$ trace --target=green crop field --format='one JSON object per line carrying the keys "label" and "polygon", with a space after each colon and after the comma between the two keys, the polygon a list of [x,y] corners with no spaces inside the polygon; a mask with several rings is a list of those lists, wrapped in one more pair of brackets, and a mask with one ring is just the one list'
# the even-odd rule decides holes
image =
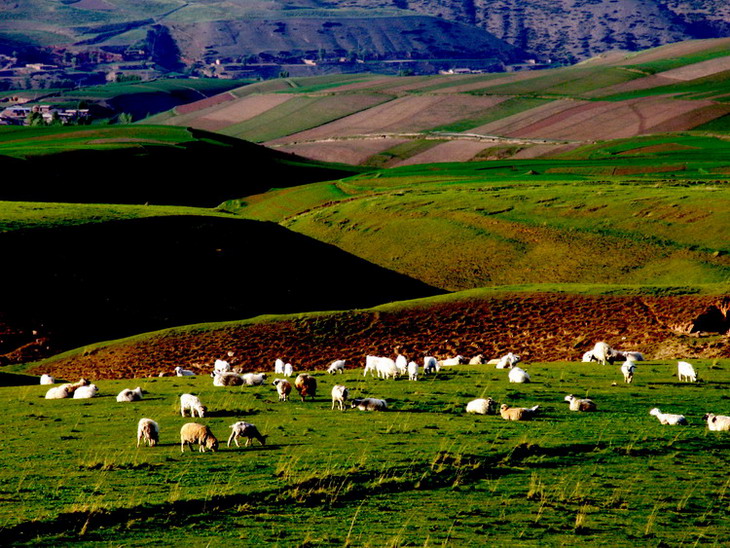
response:
{"label": "green crop field", "polygon": [[[0,508],[4,539],[33,545],[109,543],[135,546],[186,543],[224,546],[234,542],[319,546],[486,545],[546,546],[579,542],[584,545],[727,545],[730,529],[725,517],[730,499],[726,462],[730,433],[708,431],[701,417],[708,412],[727,413],[730,361],[695,361],[702,383],[677,383],[674,362],[640,362],[634,384],[625,386],[617,367],[570,363],[525,364],[534,382],[520,385],[507,383],[507,372],[488,366],[457,366],[414,382],[363,377],[360,369],[335,377],[316,372],[320,393],[314,402],[278,402],[273,386],[214,388],[209,377],[98,381],[99,397],[89,400],[44,400],[45,386],[0,388],[0,401],[6,411],[0,482],[4,503]],[[183,392],[196,392],[211,412],[199,422],[209,425],[222,444],[217,453],[180,452],[178,429],[192,419],[180,417],[177,400]],[[508,422],[497,416],[466,415],[464,408],[471,399],[488,396],[511,406],[542,407],[532,422]],[[329,391],[336,382],[348,386],[352,397],[370,396],[387,399],[390,410],[380,413],[330,410]],[[253,423],[268,437],[267,446],[226,447],[230,424],[240,419]],[[160,444],[153,448],[135,446],[136,422],[146,416],[160,423]],[[593,414],[570,412],[563,397],[570,393],[595,400],[599,410]],[[663,426],[647,412],[654,407],[688,416],[689,426]],[[147,393],[139,403],[116,403],[117,392],[140,385]]]}

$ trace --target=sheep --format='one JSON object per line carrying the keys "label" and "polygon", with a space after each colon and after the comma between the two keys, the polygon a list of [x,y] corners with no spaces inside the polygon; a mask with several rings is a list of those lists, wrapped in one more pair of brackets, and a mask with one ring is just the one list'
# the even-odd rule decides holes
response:
{"label": "sheep", "polygon": [[717,415],[710,413],[704,415],[703,419],[707,421],[708,429],[711,431],[730,431],[730,416]]}
{"label": "sheep", "polygon": [[658,408],[654,408],[649,411],[649,414],[657,417],[661,424],[666,425],[688,425],[687,419],[683,415],[675,414],[671,414],[661,413]]}
{"label": "sheep", "polygon": [[237,447],[240,447],[238,440],[239,437],[243,437],[247,438],[245,445],[247,447],[252,444],[254,438],[258,440],[262,446],[265,446],[267,436],[262,436],[256,426],[250,423],[243,421],[239,421],[229,426],[232,430],[231,434],[228,439],[227,446],[230,447],[231,441],[234,441]]}
{"label": "sheep", "polygon": [[506,369],[504,368],[510,369],[516,365],[520,360],[520,356],[514,354],[510,352],[500,358],[495,367],[498,369]]}
{"label": "sheep", "polygon": [[43,385],[50,385],[55,384],[55,380],[54,377],[48,374],[43,374],[40,378],[40,384]]}
{"label": "sheep", "polygon": [[486,399],[482,398],[473,400],[468,403],[466,407],[466,413],[483,414],[496,414],[496,403],[491,397]]}
{"label": "sheep", "polygon": [[586,363],[592,362],[596,360],[593,354],[593,351],[588,351],[583,354],[581,362]]}
{"label": "sheep", "polygon": [[334,385],[331,391],[332,403],[332,409],[333,411],[337,402],[341,411],[345,410],[344,409],[344,405],[347,400],[349,396],[349,390],[345,386],[341,385]]}
{"label": "sheep", "polygon": [[137,387],[133,390],[129,389],[125,389],[121,391],[118,395],[116,399],[117,402],[129,402],[138,401],[142,399],[143,392],[141,387]]}
{"label": "sheep", "polygon": [[581,399],[577,398],[571,394],[565,397],[563,400],[569,402],[569,409],[572,411],[578,411],[587,412],[596,411],[597,408],[596,403],[589,399]]}
{"label": "sheep", "polygon": [[293,367],[291,363],[285,363],[284,365],[282,374],[287,377],[289,377],[293,376]]}
{"label": "sheep", "polygon": [[158,423],[151,419],[147,418],[143,418],[138,421],[137,436],[137,446],[138,448],[143,441],[151,447],[155,446],[159,440],[159,427]]}
{"label": "sheep", "polygon": [[332,375],[336,374],[340,374],[344,373],[345,365],[345,360],[334,360],[327,369],[327,373]]}
{"label": "sheep", "polygon": [[295,380],[295,386],[300,395],[302,401],[303,403],[308,395],[313,400],[316,395],[317,386],[317,382],[315,378],[306,374],[299,374]]}
{"label": "sheep", "polygon": [[215,374],[213,381],[213,385],[218,387],[227,386],[239,386],[244,384],[243,376],[237,373],[231,372],[224,372]]}
{"label": "sheep", "polygon": [[400,370],[396,364],[394,360],[386,357],[382,357],[377,360],[376,364],[376,368],[378,373],[378,378],[388,378],[392,377],[394,379],[398,377],[400,373]]}
{"label": "sheep", "polygon": [[179,366],[176,366],[174,370],[175,374],[179,377],[188,376],[195,376],[195,374],[193,371],[185,369]]}
{"label": "sheep", "polygon": [[248,386],[259,386],[264,384],[267,375],[264,373],[244,373],[242,377],[244,384]]}
{"label": "sheep", "polygon": [[198,418],[203,418],[207,411],[207,407],[203,405],[198,397],[192,394],[185,393],[180,396],[180,409],[182,418],[186,416],[186,410],[190,409],[190,417],[193,418],[197,414]]}
{"label": "sheep", "polygon": [[208,449],[214,452],[218,449],[218,440],[213,434],[208,426],[198,423],[191,422],[183,425],[180,431],[181,445],[181,452],[184,453],[185,445],[189,445],[191,452],[193,444],[198,444],[200,453]]}
{"label": "sheep", "polygon": [[275,359],[274,372],[276,374],[283,374],[284,372],[284,361],[279,358]]}
{"label": "sheep", "polygon": [[524,420],[531,420],[532,416],[537,413],[540,405],[536,405],[530,408],[523,408],[511,407],[506,404],[502,404],[500,408],[500,414],[503,419],[515,421]]}
{"label": "sheep", "polygon": [[76,383],[68,383],[54,387],[48,390],[45,396],[45,399],[62,399],[71,397],[78,388],[89,385],[90,384],[88,380],[82,378]]}
{"label": "sheep", "polygon": [[531,380],[529,374],[524,370],[520,368],[515,366],[509,372],[508,377],[510,383],[529,383]]}
{"label": "sheep", "polygon": [[696,373],[693,367],[690,363],[682,361],[678,361],[678,380],[681,382],[697,382],[698,378]]}
{"label": "sheep", "polygon": [[628,352],[623,352],[623,354],[626,360],[630,360],[635,362],[638,361],[644,361],[645,359],[644,355],[640,352],[636,351],[626,351]]}
{"label": "sheep", "polygon": [[603,342],[597,342],[592,351],[593,358],[601,365],[613,364],[616,357],[616,353],[607,343]]}
{"label": "sheep", "polygon": [[406,357],[402,354],[398,354],[395,361],[395,365],[400,375],[405,375],[407,371],[407,367],[408,361]]}
{"label": "sheep", "polygon": [[216,359],[214,363],[214,367],[213,372],[210,376],[214,376],[216,373],[229,372],[232,370],[230,363],[224,360]]}
{"label": "sheep", "polygon": [[276,388],[277,392],[279,396],[279,401],[286,401],[292,389],[292,385],[288,380],[284,379],[276,378],[272,383]]}
{"label": "sheep", "polygon": [[621,366],[621,371],[623,374],[625,383],[632,383],[636,366],[635,362],[627,359]]}
{"label": "sheep", "polygon": [[73,392],[73,399],[87,399],[95,397],[98,393],[98,387],[94,384],[88,384],[90,385],[85,385],[78,388]]}
{"label": "sheep", "polygon": [[415,361],[411,361],[408,363],[407,370],[410,382],[411,381],[417,381],[418,379],[418,365]]}
{"label": "sheep", "polygon": [[471,358],[468,363],[471,365],[481,365],[485,363],[485,356],[481,353]]}
{"label": "sheep", "polygon": [[387,403],[384,399],[368,398],[357,398],[351,401],[351,408],[356,408],[362,411],[383,411],[387,410]]}
{"label": "sheep", "polygon": [[457,357],[449,358],[440,361],[439,364],[441,366],[453,366],[462,364],[465,362],[465,358],[460,355],[455,356]]}
{"label": "sheep", "polygon": [[369,371],[372,377],[377,370],[376,363],[378,362],[379,358],[375,356],[370,355],[366,356],[366,360],[364,369],[363,376],[366,376]]}
{"label": "sheep", "polygon": [[425,375],[437,372],[441,369],[438,361],[435,357],[431,356],[425,356],[424,359],[424,366],[423,371]]}

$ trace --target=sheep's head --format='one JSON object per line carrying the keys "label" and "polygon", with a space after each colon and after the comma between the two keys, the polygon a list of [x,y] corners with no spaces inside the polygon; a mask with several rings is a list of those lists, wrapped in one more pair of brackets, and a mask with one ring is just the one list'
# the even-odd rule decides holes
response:
{"label": "sheep's head", "polygon": [[572,402],[575,398],[572,394],[570,395],[565,396],[564,401],[568,402]]}
{"label": "sheep's head", "polygon": [[653,415],[655,416],[660,414],[660,410],[658,408],[654,408],[649,411],[650,416],[651,415]]}

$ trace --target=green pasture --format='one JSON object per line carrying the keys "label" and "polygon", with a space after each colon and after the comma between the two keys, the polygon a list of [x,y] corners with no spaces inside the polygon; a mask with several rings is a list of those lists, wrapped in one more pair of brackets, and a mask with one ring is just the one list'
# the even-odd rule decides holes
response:
{"label": "green pasture", "polygon": [[203,98],[251,83],[251,80],[225,80],[209,78],[209,79],[202,78],[200,79],[164,79],[139,82],[110,83],[102,86],[94,86],[81,89],[64,91],[62,96],[70,98],[107,99],[127,95],[139,96],[139,100],[144,100],[145,94],[156,93],[174,94],[183,91],[194,91],[199,93],[199,100]]}
{"label": "green pasture", "polygon": [[[44,400],[44,385],[0,388],[0,397],[6,413],[0,477],[0,522],[5,539],[36,546],[101,542],[130,545],[264,543],[319,546],[494,545],[546,546],[579,542],[584,545],[726,545],[730,538],[730,526],[725,518],[730,498],[726,464],[730,433],[708,432],[702,418],[705,413],[729,414],[730,361],[692,360],[703,382],[696,384],[677,383],[675,362],[640,362],[634,384],[625,386],[617,366],[560,362],[523,364],[534,382],[517,386],[507,382],[507,372],[488,366],[457,366],[414,382],[363,377],[359,368],[334,378],[318,371],[319,393],[314,402],[278,402],[273,386],[218,388],[206,376],[98,381],[100,396],[91,400]],[[180,417],[177,402],[181,392],[197,393],[211,412],[202,420],[223,443],[218,453],[180,452],[178,429],[192,419]],[[497,416],[468,416],[463,409],[470,399],[488,396],[512,406],[541,406],[541,414],[531,422],[507,422]],[[381,413],[331,410],[329,391],[336,382],[350,387],[351,397],[370,396],[387,399],[391,410]],[[228,426],[239,419],[254,423],[269,438],[266,447],[227,448]],[[135,448],[136,422],[146,416],[161,424],[159,446]],[[647,413],[653,407],[688,416],[687,427],[665,427]],[[595,414],[571,413],[562,398],[569,393],[598,402]],[[141,402],[118,404],[114,398],[121,389],[138,386],[147,392]],[[270,364],[250,365],[254,369],[269,371]]]}
{"label": "green pasture", "polygon": [[[684,54],[680,56],[672,55],[673,44],[670,44],[628,55],[621,64],[633,67],[649,73],[653,74],[721,57],[726,57],[728,53],[727,45],[723,44],[713,44],[712,41],[708,41],[707,48],[697,52],[689,54]],[[641,58],[643,54],[659,51],[666,50],[666,55],[662,58],[647,62],[642,62]],[[631,62],[634,57],[638,57],[638,62]]]}

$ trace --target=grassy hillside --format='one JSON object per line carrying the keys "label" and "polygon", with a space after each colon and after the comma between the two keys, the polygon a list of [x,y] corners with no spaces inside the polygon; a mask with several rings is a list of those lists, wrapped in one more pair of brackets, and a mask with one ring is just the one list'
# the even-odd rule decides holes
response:
{"label": "grassy hillside", "polygon": [[[215,388],[209,377],[98,381],[99,397],[92,400],[44,400],[45,386],[0,388],[7,442],[1,454],[0,490],[11,503],[1,506],[0,523],[6,535],[17,543],[90,545],[98,542],[132,544],[303,544],[324,546],[449,545],[552,545],[577,543],[588,545],[689,544],[725,545],[730,538],[726,513],[729,484],[724,468],[730,441],[726,432],[708,432],[702,418],[706,412],[727,413],[728,360],[694,362],[704,380],[702,384],[677,384],[673,360],[641,363],[633,385],[624,385],[617,368],[573,363],[527,363],[533,384],[509,385],[505,372],[486,366],[461,366],[415,382],[378,380],[354,371],[334,378],[318,373],[319,395],[314,402],[278,402],[273,387]],[[180,418],[177,404],[180,392],[196,392],[211,412],[198,422],[208,425],[223,445],[217,453],[180,452],[178,431],[190,418]],[[463,408],[471,399],[488,396],[511,406],[540,406],[540,414],[531,422],[507,422],[497,416],[466,415]],[[335,382],[349,386],[352,396],[385,397],[391,410],[382,413],[330,410],[329,391]],[[240,419],[253,423],[268,437],[266,446],[226,447],[230,424]],[[155,448],[135,448],[136,422],[150,416],[160,424],[160,443]],[[685,414],[689,426],[663,426],[647,412],[657,405],[664,412]],[[570,393],[596,401],[597,413],[570,412],[563,398]],[[119,390],[139,385],[148,392],[140,403],[115,403]]]}

